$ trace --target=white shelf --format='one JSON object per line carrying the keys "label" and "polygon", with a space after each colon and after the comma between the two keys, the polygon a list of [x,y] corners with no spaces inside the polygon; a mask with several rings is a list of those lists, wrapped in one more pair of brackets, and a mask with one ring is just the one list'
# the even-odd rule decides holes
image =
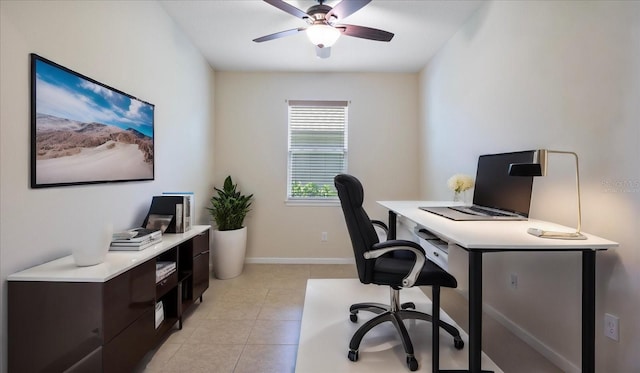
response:
{"label": "white shelf", "polygon": [[104,262],[97,265],[86,267],[78,267],[71,255],[9,275],[7,281],[42,281],[65,282],[105,282],[130,269],[208,230],[211,226],[203,225],[201,226],[193,226],[188,232],[173,234],[164,234],[160,243],[138,251],[109,251],[106,255]]}

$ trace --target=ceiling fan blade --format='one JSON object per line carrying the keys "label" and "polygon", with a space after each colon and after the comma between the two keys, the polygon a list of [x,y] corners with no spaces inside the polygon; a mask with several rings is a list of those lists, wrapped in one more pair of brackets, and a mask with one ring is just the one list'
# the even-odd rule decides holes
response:
{"label": "ceiling fan blade", "polygon": [[282,0],[262,0],[265,2],[275,7],[296,17],[303,19],[308,17],[307,13],[299,9],[298,8],[287,3]]}
{"label": "ceiling fan blade", "polygon": [[276,39],[295,34],[301,31],[305,31],[305,28],[295,28],[297,29],[292,29],[279,32],[253,39],[253,41],[258,43],[271,40]]}
{"label": "ceiling fan blade", "polygon": [[338,19],[342,19],[352,14],[368,4],[372,0],[343,0],[335,6],[325,15],[325,19],[329,20],[332,15],[338,18]]}
{"label": "ceiling fan blade", "polygon": [[355,37],[372,40],[389,42],[394,36],[394,34],[386,31],[362,26],[341,24],[334,27],[338,29],[345,35]]}

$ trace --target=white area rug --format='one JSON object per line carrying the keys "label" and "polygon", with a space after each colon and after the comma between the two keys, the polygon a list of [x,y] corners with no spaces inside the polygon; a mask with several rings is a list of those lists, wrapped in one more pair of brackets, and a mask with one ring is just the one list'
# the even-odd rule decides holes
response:
{"label": "white area rug", "polygon": [[[358,313],[359,321],[353,324],[349,319],[349,308],[351,304],[361,302],[377,302],[389,304],[389,288],[385,286],[363,285],[356,279],[308,279],[302,319],[296,366],[296,373],[336,373],[409,372],[405,361],[406,357],[400,339],[391,323],[386,322],[375,327],[364,338],[359,349],[359,361],[353,362],[347,359],[348,346],[353,333],[365,322],[376,315],[362,310]],[[418,372],[431,372],[431,323],[423,321],[411,321],[405,323],[414,344],[415,355],[419,364]],[[461,350],[456,350],[453,346],[453,339],[449,334],[441,330],[440,337],[440,369],[466,369],[468,365],[468,337],[460,327],[459,329],[466,346]],[[401,290],[401,302],[413,301],[419,311],[431,313],[431,302],[419,288]],[[482,358],[482,368],[492,370],[497,373],[503,372],[483,353]],[[453,320],[445,313],[441,311],[441,318],[457,326]]]}

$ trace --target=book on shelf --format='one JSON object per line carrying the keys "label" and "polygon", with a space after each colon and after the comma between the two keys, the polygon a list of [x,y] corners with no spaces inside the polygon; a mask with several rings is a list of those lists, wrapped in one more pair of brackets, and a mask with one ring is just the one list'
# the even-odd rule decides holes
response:
{"label": "book on shelf", "polygon": [[162,231],[158,229],[134,228],[121,232],[117,232],[113,234],[112,238],[112,242],[123,243],[145,243],[160,238],[162,235]]}
{"label": "book on shelf", "polygon": [[142,242],[131,242],[113,241],[111,242],[109,250],[114,251],[139,251],[147,248],[153,246],[162,241],[162,237],[156,239],[152,239]]}
{"label": "book on shelf", "polygon": [[156,264],[156,283],[157,283],[163,280],[175,272],[177,267],[176,262],[164,261],[158,261]]}
{"label": "book on shelf", "polygon": [[183,201],[180,207],[180,204],[176,205],[176,223],[178,227],[182,227],[178,231],[186,232],[186,231],[190,230],[194,219],[195,219],[195,206],[194,193],[187,191],[183,192],[177,191],[179,192],[163,192],[162,195],[165,196],[174,196],[183,197]]}
{"label": "book on shelf", "polygon": [[162,323],[164,319],[164,312],[163,305],[162,301],[156,303],[155,310],[155,328],[157,329]]}
{"label": "book on shelf", "polygon": [[162,195],[153,197],[147,216],[141,225],[146,228],[159,228],[168,233],[183,233],[191,229],[191,210],[190,201],[193,199],[188,195]]}

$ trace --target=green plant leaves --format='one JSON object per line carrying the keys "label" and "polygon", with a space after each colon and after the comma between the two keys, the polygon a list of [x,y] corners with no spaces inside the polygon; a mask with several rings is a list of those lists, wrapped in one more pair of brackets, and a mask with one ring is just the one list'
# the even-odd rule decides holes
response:
{"label": "green plant leaves", "polygon": [[253,194],[243,196],[237,188],[237,184],[233,184],[231,176],[227,176],[223,185],[223,189],[213,188],[218,193],[211,198],[211,207],[208,209],[217,226],[220,231],[239,229],[243,227],[243,222],[247,214],[250,210],[253,198]]}
{"label": "green plant leaves", "polygon": [[292,184],[291,191],[291,197],[332,197],[337,196],[337,190],[330,185],[319,185],[315,183],[311,183],[303,184],[297,181]]}

